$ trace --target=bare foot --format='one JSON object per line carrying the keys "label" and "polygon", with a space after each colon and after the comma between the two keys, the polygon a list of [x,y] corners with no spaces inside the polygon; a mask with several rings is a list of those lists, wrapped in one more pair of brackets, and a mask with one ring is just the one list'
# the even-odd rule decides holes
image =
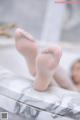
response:
{"label": "bare foot", "polygon": [[15,35],[16,41],[16,47],[19,52],[24,56],[28,64],[29,70],[34,77],[36,73],[36,66],[35,68],[36,64],[35,66],[36,63],[35,62],[37,54],[37,42],[36,44],[35,39],[31,36],[32,35],[28,33],[23,30],[18,28],[16,31],[16,37]]}
{"label": "bare foot", "polygon": [[[37,56],[36,61],[36,68],[37,74],[36,72],[37,76],[36,74],[36,80],[34,85],[34,89],[39,90],[37,91],[42,91],[46,90],[53,80],[53,76],[55,73],[59,63],[61,56],[61,48],[59,47],[50,47],[46,49],[42,52],[42,53]],[[56,84],[55,80],[54,83],[55,84]]]}

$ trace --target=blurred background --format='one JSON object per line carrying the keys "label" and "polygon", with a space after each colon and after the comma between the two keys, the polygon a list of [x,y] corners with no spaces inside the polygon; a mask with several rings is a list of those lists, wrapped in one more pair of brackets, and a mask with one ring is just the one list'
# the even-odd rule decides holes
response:
{"label": "blurred background", "polygon": [[[66,4],[56,3],[56,0],[0,0],[0,66],[2,66],[5,68],[6,68],[20,76],[29,77],[30,77],[29,72],[26,66],[26,62],[24,58],[18,53],[15,47],[15,29],[18,27],[22,28],[29,32],[36,38],[41,42],[50,43],[50,42],[54,44],[55,43],[59,44],[65,49],[67,49],[66,53],[64,54],[62,59],[61,61],[64,68],[69,71],[68,66],[70,66],[72,64],[72,60],[77,58],[80,57],[77,53],[80,52],[80,4]],[[21,115],[19,119],[16,115],[13,116],[13,118],[10,112],[9,116],[11,120],[15,119],[17,117],[17,119],[22,120]],[[4,110],[0,108],[0,111],[4,111]],[[76,1],[80,1],[80,0],[74,0]],[[65,1],[69,1],[70,0],[65,0]],[[79,50],[76,52],[74,51]],[[66,63],[67,60],[67,65]]]}
{"label": "blurred background", "polygon": [[[24,68],[24,60],[15,49],[15,38],[14,40],[15,35],[14,32],[17,27],[23,28],[24,29],[29,32],[36,38],[40,41],[43,42],[50,43],[50,42],[54,44],[55,43],[59,43],[63,46],[61,47],[66,47],[70,49],[75,51],[74,47],[75,48],[78,49],[80,46],[80,4],[68,4],[56,3],[56,0],[14,0],[0,0],[0,64],[5,67],[12,70],[17,73],[24,74],[25,74],[26,68]],[[16,69],[19,68],[19,71]],[[76,1],[80,1],[80,0],[76,0]],[[22,59],[22,61],[19,60]],[[16,68],[14,67],[17,66]],[[69,0],[65,0],[67,1]]]}
{"label": "blurred background", "polygon": [[[80,4],[66,4],[68,5],[63,4],[55,3],[56,0],[51,0],[53,1],[47,0],[22,0],[24,1],[16,0],[0,0],[0,24],[5,23],[10,24],[14,24],[19,27],[23,28],[34,35],[34,36],[40,40],[44,38],[46,39],[45,36],[50,36],[44,34],[50,34],[51,36],[55,36],[56,35],[56,31],[60,32],[60,36],[58,32],[57,35],[58,36],[59,36],[58,40],[59,39],[63,41],[75,42],[79,42],[80,34]],[[50,37],[52,38],[51,40],[55,38],[56,37]],[[74,0],[76,1],[80,1],[80,0]],[[49,29],[49,31],[47,30],[44,29]]]}
{"label": "blurred background", "polygon": [[46,7],[47,3],[46,0],[5,0],[7,1],[3,0],[0,0],[0,22],[3,23],[11,23],[9,24],[13,23],[17,25],[16,26],[23,28],[34,35],[35,37],[40,38],[41,34],[41,32],[42,28],[45,15]]}

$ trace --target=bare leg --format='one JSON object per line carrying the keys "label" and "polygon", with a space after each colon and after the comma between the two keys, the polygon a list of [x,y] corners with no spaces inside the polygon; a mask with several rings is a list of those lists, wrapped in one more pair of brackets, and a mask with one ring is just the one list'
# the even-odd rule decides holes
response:
{"label": "bare leg", "polygon": [[59,85],[63,88],[71,90],[77,90],[74,84],[69,76],[70,75],[67,75],[66,71],[61,67],[59,66],[56,71],[53,77],[54,77],[54,78]]}
{"label": "bare leg", "polygon": [[[37,73],[36,71],[36,78],[34,86],[35,89],[39,91],[43,91],[46,90],[53,80],[53,74],[55,74],[57,68],[61,57],[61,49],[58,47],[52,47],[48,48],[44,50],[43,51],[42,53],[37,56],[36,65],[37,66],[36,69]],[[56,85],[56,83],[54,80],[54,85]]]}
{"label": "bare leg", "polygon": [[36,44],[35,39],[31,36],[32,35],[28,33],[21,29],[17,29],[16,32],[16,47],[19,52],[24,56],[28,64],[29,69],[30,73],[34,76],[36,75],[36,66],[35,68],[36,64],[37,63],[35,63],[38,50],[37,47],[37,42]]}
{"label": "bare leg", "polygon": [[[45,85],[45,80],[43,85],[41,89],[42,91],[44,87],[45,90],[51,82],[53,78],[52,77],[52,71],[54,76],[54,77],[57,82],[61,87],[69,89],[75,90],[74,84],[73,84],[71,80],[66,73],[61,67],[57,67],[59,61],[55,62],[55,59],[53,59],[57,57],[54,56],[55,51],[53,47],[51,47],[43,51],[43,53],[38,56],[37,61],[36,61],[36,58],[38,54],[38,50],[37,43],[36,43],[34,38],[28,33],[23,30],[19,29],[17,29],[16,32],[16,47],[19,52],[24,56],[28,64],[29,69],[31,73],[31,74],[35,76],[36,74],[36,62],[37,62],[37,70],[38,72],[36,78],[39,78],[38,81],[36,80],[38,82],[35,82],[35,87],[37,90],[36,85],[40,82],[41,82],[40,80],[39,82],[40,76],[42,80],[42,78],[45,78],[46,82],[47,80],[48,82],[47,81]],[[47,71],[42,75],[42,72],[44,73],[43,69],[42,71],[40,74],[40,72],[42,68],[41,69],[40,64],[45,70],[45,67]],[[58,60],[59,60],[61,56],[60,52],[58,52],[57,55]],[[43,83],[40,83],[39,86],[40,88],[40,85]],[[53,54],[54,58],[52,56]],[[55,66],[53,65],[54,63],[55,65]],[[49,71],[49,75],[48,73]],[[43,76],[41,77],[41,76],[41,75]],[[50,81],[48,80],[50,79]]]}

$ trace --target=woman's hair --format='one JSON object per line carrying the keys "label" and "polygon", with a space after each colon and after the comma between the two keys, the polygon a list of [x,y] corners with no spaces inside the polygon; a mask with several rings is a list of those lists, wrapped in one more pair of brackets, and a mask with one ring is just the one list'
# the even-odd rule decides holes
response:
{"label": "woman's hair", "polygon": [[[71,71],[72,71],[77,63],[80,63],[80,59],[77,60],[73,63],[71,67]],[[71,74],[72,81],[74,79],[72,75]]]}
{"label": "woman's hair", "polygon": [[77,63],[80,63],[80,59],[77,60],[72,64],[71,69],[72,70]]}

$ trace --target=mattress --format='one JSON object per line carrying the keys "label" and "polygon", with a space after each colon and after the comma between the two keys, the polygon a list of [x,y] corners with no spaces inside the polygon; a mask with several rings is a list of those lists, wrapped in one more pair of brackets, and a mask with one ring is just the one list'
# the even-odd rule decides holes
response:
{"label": "mattress", "polygon": [[47,91],[43,92],[39,92],[33,89],[33,79],[32,79],[25,77],[21,77],[10,71],[0,66],[0,108],[1,108],[8,112],[10,116],[11,115],[14,116],[15,119],[13,120],[19,120],[17,119],[21,116],[20,120],[45,120],[43,119],[50,120],[80,120],[80,94],[76,92],[69,91],[59,88],[53,86],[48,89]]}

